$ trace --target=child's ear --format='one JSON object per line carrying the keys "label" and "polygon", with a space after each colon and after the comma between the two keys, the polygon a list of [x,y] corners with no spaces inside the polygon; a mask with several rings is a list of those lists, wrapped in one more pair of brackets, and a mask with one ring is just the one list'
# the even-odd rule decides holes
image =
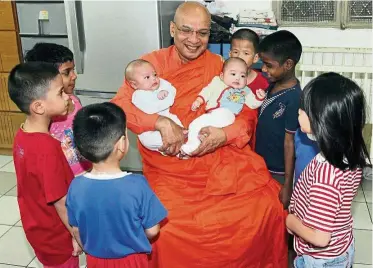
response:
{"label": "child's ear", "polygon": [[293,60],[291,59],[287,59],[284,64],[285,69],[288,71],[294,68],[295,65]]}
{"label": "child's ear", "polygon": [[258,62],[259,58],[259,54],[257,52],[254,56],[253,61],[254,64]]}
{"label": "child's ear", "polygon": [[137,85],[135,81],[129,81],[130,86],[134,89],[137,89]]}
{"label": "child's ear", "polygon": [[221,72],[220,75],[220,79],[223,80],[223,72]]}
{"label": "child's ear", "polygon": [[230,59],[232,57],[232,53],[230,49],[229,54]]}
{"label": "child's ear", "polygon": [[30,105],[30,113],[34,113],[40,115],[44,114],[45,112],[45,106],[43,101],[41,100],[37,100],[33,101]]}
{"label": "child's ear", "polygon": [[126,137],[123,135],[118,141],[115,146],[115,148],[121,152],[122,153],[126,153],[126,148],[127,146],[126,141]]}

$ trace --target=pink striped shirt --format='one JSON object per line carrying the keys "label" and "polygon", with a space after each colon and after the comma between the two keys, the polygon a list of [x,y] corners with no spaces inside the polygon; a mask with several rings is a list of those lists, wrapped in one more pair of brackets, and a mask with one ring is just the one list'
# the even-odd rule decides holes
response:
{"label": "pink striped shirt", "polygon": [[64,116],[53,118],[50,128],[50,132],[52,136],[61,142],[61,146],[65,156],[75,176],[79,175],[92,168],[92,164],[81,155],[77,149],[74,143],[72,135],[72,130],[73,120],[76,114],[82,107],[78,98],[73,95],[69,95],[74,105],[74,110],[66,116]]}
{"label": "pink striped shirt", "polygon": [[309,255],[316,258],[322,258],[324,259],[337,257],[346,252],[353,239],[353,235],[352,231],[353,225],[351,210],[352,201],[357,192],[362,176],[362,170],[358,168],[354,170],[342,170],[332,165],[319,153],[310,163],[302,173],[293,193],[290,204],[290,212],[295,214],[302,222],[306,226],[321,231],[331,233],[331,239],[328,246],[323,248],[316,247],[300,238],[295,235],[294,248],[298,255]]}

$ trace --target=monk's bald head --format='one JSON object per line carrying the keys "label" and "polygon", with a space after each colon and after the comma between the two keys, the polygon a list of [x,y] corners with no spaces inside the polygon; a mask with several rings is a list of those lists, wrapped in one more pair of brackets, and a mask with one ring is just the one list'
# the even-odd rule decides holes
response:
{"label": "monk's bald head", "polygon": [[180,19],[185,16],[189,17],[191,16],[195,16],[200,18],[200,19],[208,21],[211,25],[211,16],[209,12],[205,6],[198,2],[188,1],[190,2],[185,2],[177,7],[174,17],[174,22],[179,23],[180,23]]}

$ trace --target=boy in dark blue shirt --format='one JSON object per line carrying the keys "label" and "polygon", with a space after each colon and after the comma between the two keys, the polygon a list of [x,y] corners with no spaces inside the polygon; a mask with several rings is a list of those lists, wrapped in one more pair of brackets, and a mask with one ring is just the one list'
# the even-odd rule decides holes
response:
{"label": "boy in dark blue shirt", "polygon": [[261,108],[260,108],[256,134],[256,152],[263,157],[272,176],[274,178],[283,185],[279,197],[285,208],[288,207],[292,191],[294,171],[294,135],[298,127],[298,113],[301,91],[300,85],[295,75],[295,68],[301,56],[302,50],[301,44],[295,35],[285,30],[274,33],[266,37],[259,45],[259,54],[263,62],[262,71],[266,73],[270,83],[267,96]]}
{"label": "boy in dark blue shirt", "polygon": [[82,155],[93,163],[93,167],[90,172],[75,178],[71,184],[68,192],[66,204],[68,212],[69,223],[73,228],[74,236],[87,254],[87,267],[148,267],[148,260],[147,256],[151,251],[150,239],[156,237],[160,230],[159,223],[168,215],[166,210],[149,186],[144,176],[123,172],[120,168],[120,160],[127,154],[129,145],[126,129],[126,118],[122,109],[112,103],[103,103],[86,106],[77,113],[73,123],[74,139],[77,147]]}

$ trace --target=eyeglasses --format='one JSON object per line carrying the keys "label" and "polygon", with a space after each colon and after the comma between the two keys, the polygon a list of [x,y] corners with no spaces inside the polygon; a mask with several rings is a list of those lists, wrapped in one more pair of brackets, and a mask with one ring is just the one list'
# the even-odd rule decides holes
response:
{"label": "eyeglasses", "polygon": [[194,32],[196,33],[198,37],[203,38],[205,38],[209,36],[210,35],[210,31],[209,29],[205,29],[196,31],[190,28],[186,27],[179,28],[175,22],[173,22],[178,31],[179,31],[183,34],[182,35],[189,37],[192,36]]}

